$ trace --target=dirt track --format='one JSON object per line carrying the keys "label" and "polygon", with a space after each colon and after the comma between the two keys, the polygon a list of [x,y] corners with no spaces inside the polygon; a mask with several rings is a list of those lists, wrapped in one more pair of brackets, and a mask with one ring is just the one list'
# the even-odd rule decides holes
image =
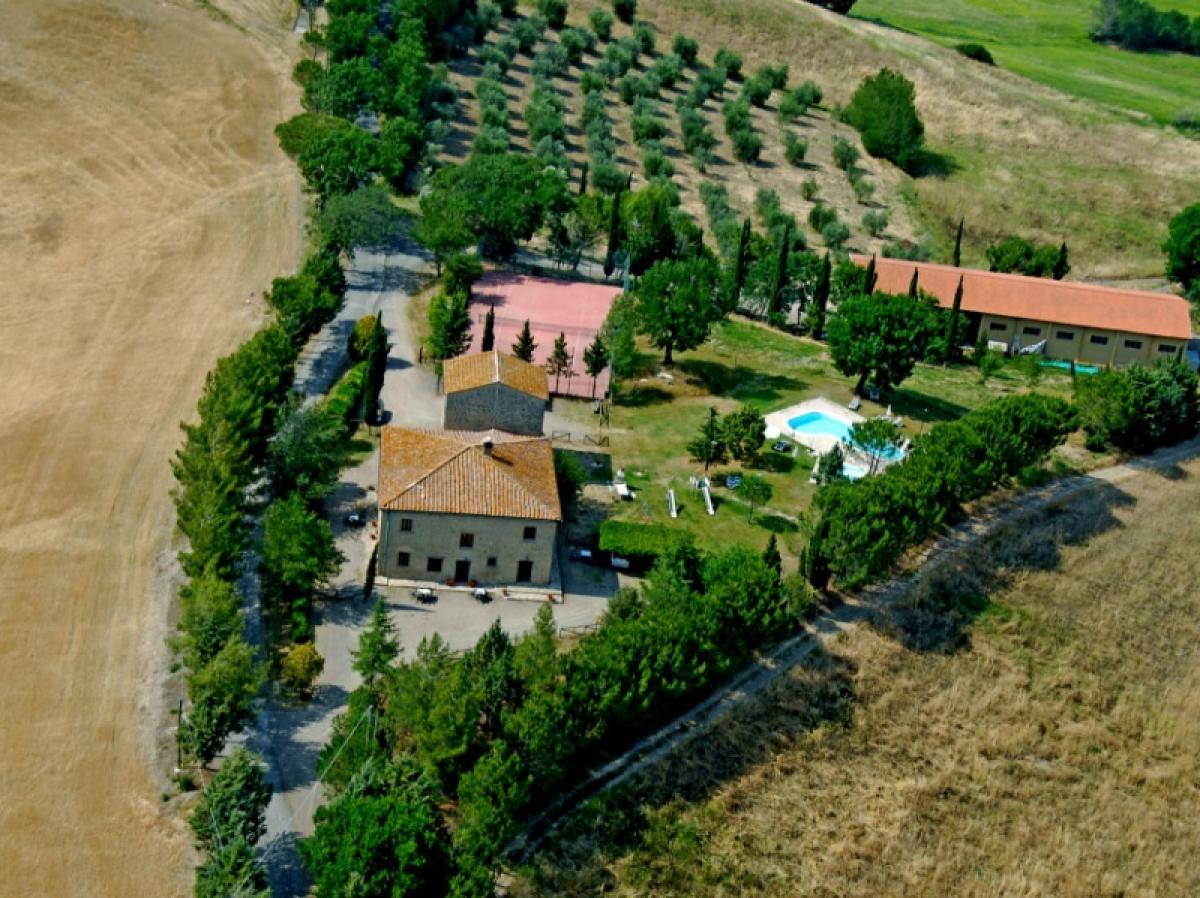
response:
{"label": "dirt track", "polygon": [[8,0],[0,35],[0,331],[0,734],[0,896],[157,896],[190,893],[191,840],[161,802],[149,750],[160,716],[155,699],[162,677],[167,608],[157,571],[173,537],[168,459],[178,442],[177,422],[191,412],[207,369],[263,319],[257,294],[298,259],[302,205],[296,169],[276,148],[271,126],[293,110],[286,0],[229,0],[220,4],[244,29],[188,2],[148,3],[131,0]]}

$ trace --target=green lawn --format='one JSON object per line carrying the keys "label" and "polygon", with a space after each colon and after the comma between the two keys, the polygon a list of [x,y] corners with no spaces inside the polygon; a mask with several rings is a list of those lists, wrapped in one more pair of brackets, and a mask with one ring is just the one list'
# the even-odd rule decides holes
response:
{"label": "green lawn", "polygon": [[[730,489],[715,487],[716,516],[707,515],[701,495],[689,486],[689,478],[702,474],[702,467],[689,459],[685,446],[695,435],[711,407],[724,414],[747,402],[765,414],[819,395],[841,403],[849,402],[854,381],[835,372],[824,346],[738,319],[717,326],[710,341],[696,351],[678,354],[671,383],[657,377],[659,354],[645,346],[644,375],[622,383],[620,403],[613,409],[610,436],[613,468],[622,467],[638,499],[613,506],[614,518],[681,525],[694,531],[701,547],[714,548],[735,543],[763,547],[771,530],[777,533],[785,553],[793,557],[802,544],[797,521],[810,503],[815,488],[807,482],[814,461],[802,447],[796,455],[774,453],[765,445],[758,461],[748,466],[736,462],[716,467],[709,473],[718,484],[726,473],[757,473],[769,480],[775,493],[767,508],[748,520],[748,509]],[[997,396],[1030,390],[1029,378],[1013,363],[982,385],[974,367],[947,368],[921,365],[893,396],[881,398],[906,419],[905,434],[915,436],[931,423],[955,418]],[[1069,397],[1072,386],[1068,375],[1045,373],[1036,386],[1042,391]],[[558,402],[555,410],[593,426],[590,403]],[[666,490],[673,487],[681,507],[679,518],[672,523],[668,512]],[[860,412],[868,417],[883,412],[885,406],[866,401]]]}
{"label": "green lawn", "polygon": [[[1171,122],[1182,110],[1200,108],[1200,58],[1178,54],[1129,52],[1092,43],[1088,38],[1096,0],[861,0],[853,7],[852,16],[879,21],[919,34],[945,45],[976,41],[988,47],[999,66],[1071,94],[1094,101],[1147,114],[1160,122]],[[1200,15],[1200,0],[1155,0],[1155,8],[1179,10],[1190,16]]]}

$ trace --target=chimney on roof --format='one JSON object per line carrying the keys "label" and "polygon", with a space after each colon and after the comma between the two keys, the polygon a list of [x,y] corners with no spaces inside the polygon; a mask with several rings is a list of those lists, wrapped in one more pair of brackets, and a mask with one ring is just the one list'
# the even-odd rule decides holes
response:
{"label": "chimney on roof", "polygon": [[483,451],[486,456],[491,456],[494,448],[494,443],[491,437],[485,437],[482,443],[482,447]]}

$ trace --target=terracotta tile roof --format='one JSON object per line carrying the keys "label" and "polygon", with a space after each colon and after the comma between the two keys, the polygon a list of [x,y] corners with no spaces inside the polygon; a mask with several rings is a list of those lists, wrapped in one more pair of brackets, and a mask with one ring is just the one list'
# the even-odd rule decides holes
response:
{"label": "terracotta tile roof", "polygon": [[[1066,325],[1187,340],[1192,334],[1189,303],[1182,298],[1167,294],[1099,286],[1077,281],[1062,281],[895,259],[877,258],[877,290],[890,293],[907,293],[915,266],[920,289],[936,297],[941,307],[950,308],[960,275],[965,283],[961,309],[965,311]],[[868,264],[866,256],[856,255],[853,259],[860,265]]]}
{"label": "terracotta tile roof", "polygon": [[[448,513],[544,520],[562,520],[550,439],[518,437],[501,431],[429,431],[387,426],[382,435],[378,492],[381,509]],[[485,450],[485,439],[492,442],[490,454]]]}
{"label": "terracotta tile roof", "polygon": [[491,351],[455,357],[443,362],[444,388],[447,394],[460,392],[495,383],[502,383],[520,391],[544,400],[549,398],[547,375],[543,368],[498,351]]}

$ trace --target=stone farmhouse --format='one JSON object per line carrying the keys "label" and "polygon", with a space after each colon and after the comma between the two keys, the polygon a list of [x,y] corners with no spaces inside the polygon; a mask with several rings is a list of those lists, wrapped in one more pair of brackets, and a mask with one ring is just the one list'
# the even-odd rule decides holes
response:
{"label": "stone farmhouse", "polygon": [[455,357],[444,362],[444,392],[443,427],[447,430],[477,431],[493,428],[515,434],[538,436],[543,433],[543,418],[549,399],[547,376],[543,368],[497,351],[491,351]]}
{"label": "stone farmhouse", "polygon": [[380,521],[377,564],[379,582],[418,580],[461,585],[548,584],[552,581],[555,544],[562,517],[551,443],[547,438],[518,436],[495,429],[480,431],[427,431],[388,426],[382,433],[378,492]]}
{"label": "stone farmhouse", "polygon": [[[905,260],[880,258],[876,260],[876,291],[905,294],[916,270],[919,289],[935,297],[941,307],[950,308],[961,276],[963,283],[962,311],[965,319],[961,331],[963,343],[975,343],[981,334],[1014,350],[1045,341],[1043,353],[1047,358],[1116,367],[1182,358],[1192,333],[1189,302],[1169,294],[1104,287],[1077,281],[1061,281]],[[867,265],[867,257],[855,256],[857,264]]]}

